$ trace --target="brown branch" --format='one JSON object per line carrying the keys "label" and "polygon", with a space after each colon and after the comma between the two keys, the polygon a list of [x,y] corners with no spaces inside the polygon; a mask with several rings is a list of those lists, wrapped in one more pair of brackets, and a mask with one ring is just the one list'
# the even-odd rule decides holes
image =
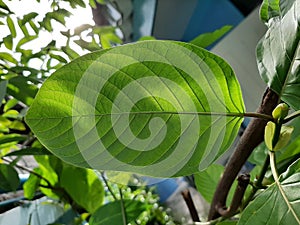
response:
{"label": "brown branch", "polygon": [[[218,211],[222,209],[226,208],[226,199],[233,182],[236,178],[240,170],[251,154],[255,147],[256,147],[263,141],[264,135],[264,127],[266,126],[267,120],[260,119],[255,117],[249,124],[246,129],[244,133],[240,139],[238,144],[234,152],[225,168],[223,175],[217,187],[211,206],[208,218],[210,220],[217,219],[220,215]],[[260,113],[270,115],[278,103],[278,95],[274,92],[271,89],[267,88],[260,106],[257,110],[257,113]]]}
{"label": "brown branch", "polygon": [[189,190],[187,189],[181,192],[181,193],[185,201],[187,206],[188,206],[189,211],[193,221],[196,222],[200,222],[200,220],[198,214],[198,213],[195,206]]}

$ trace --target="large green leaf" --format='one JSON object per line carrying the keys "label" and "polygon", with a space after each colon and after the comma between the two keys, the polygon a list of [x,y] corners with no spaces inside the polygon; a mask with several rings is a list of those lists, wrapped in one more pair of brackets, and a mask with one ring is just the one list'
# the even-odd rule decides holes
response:
{"label": "large green leaf", "polygon": [[[239,85],[231,68],[223,59],[203,49],[191,44],[169,41],[144,41],[95,52],[79,58],[55,72],[42,86],[26,116],[26,122],[41,142],[45,146],[56,155],[67,162],[78,166],[106,170],[127,171],[163,177],[191,174],[205,168],[215,161],[230,145],[237,134],[242,119],[238,117],[227,117],[213,114],[209,112],[226,113],[232,112],[239,113],[244,113],[244,106]],[[195,112],[205,113],[206,115],[199,115]]]}
{"label": "large green leaf", "polygon": [[278,224],[283,225],[300,224],[300,194],[299,190],[300,186],[300,160],[298,160],[288,168],[286,172],[282,174],[279,180],[280,182],[280,186],[276,183],[273,184],[254,199],[243,212],[240,220],[238,224],[239,225],[253,224],[258,225],[271,225]]}
{"label": "large green leaf", "polygon": [[284,101],[296,110],[300,109],[300,94],[299,90],[300,84],[300,69],[299,65],[300,55],[300,30],[299,26],[300,22],[300,2],[293,0],[279,1],[272,0],[268,1],[265,1],[261,10],[261,18],[267,22],[268,30],[265,35],[259,43],[257,47],[257,60],[260,73],[263,79],[280,97]]}

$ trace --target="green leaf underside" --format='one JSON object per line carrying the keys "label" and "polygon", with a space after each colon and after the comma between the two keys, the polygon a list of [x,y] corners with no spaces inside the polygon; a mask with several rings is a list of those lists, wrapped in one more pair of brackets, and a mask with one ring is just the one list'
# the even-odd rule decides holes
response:
{"label": "green leaf underside", "polygon": [[190,44],[168,41],[145,41],[95,52],[79,58],[55,72],[42,86],[26,116],[26,121],[43,145],[60,158],[72,164],[79,166],[105,170],[126,171],[165,177],[190,174],[205,168],[213,162],[230,146],[238,131],[242,118],[212,115],[200,116],[196,114],[175,114],[179,112],[215,112],[222,113],[229,112],[244,113],[244,106],[239,85],[232,70],[224,60],[203,49]]}
{"label": "green leaf underside", "polygon": [[[299,224],[300,218],[300,194],[299,190],[300,186],[300,160],[298,160],[288,168],[288,170],[284,173],[283,173],[279,179],[281,188],[276,182],[256,197],[243,212],[240,220],[238,224],[239,225],[253,224],[254,219],[256,225],[270,225],[277,224],[284,225]],[[288,201],[285,200],[283,196],[285,196]]]}
{"label": "green leaf underside", "polygon": [[10,165],[4,164],[0,164],[0,189],[6,191],[16,191],[20,183],[20,182],[17,171]]}
{"label": "green leaf underside", "polygon": [[300,71],[299,67],[300,53],[300,30],[299,26],[300,16],[300,1],[288,0],[286,1],[282,1],[282,5],[278,5],[280,1],[265,1],[261,10],[261,18],[267,22],[268,30],[265,35],[259,43],[257,47],[257,60],[260,73],[263,79],[280,97],[284,101],[296,110],[300,110],[300,94],[299,90],[300,84]]}

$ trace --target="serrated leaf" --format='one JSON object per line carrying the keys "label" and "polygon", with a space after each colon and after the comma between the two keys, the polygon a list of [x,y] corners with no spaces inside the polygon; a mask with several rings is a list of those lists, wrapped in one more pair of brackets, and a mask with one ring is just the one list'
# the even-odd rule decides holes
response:
{"label": "serrated leaf", "polygon": [[253,224],[253,221],[255,221],[255,225],[269,225],[278,224],[283,225],[300,224],[300,192],[298,191],[300,187],[300,160],[298,160],[288,168],[288,170],[279,177],[280,184],[279,186],[276,182],[269,187],[264,191],[257,196],[246,208],[243,212],[240,220],[238,224],[239,225]]}
{"label": "serrated leaf", "polygon": [[14,23],[10,16],[8,16],[7,19],[7,24],[11,33],[12,37],[15,38],[16,36],[16,31]]}
{"label": "serrated leaf", "polygon": [[0,164],[0,189],[1,189],[5,191],[16,191],[20,183],[20,180],[18,174],[15,169],[11,166],[7,164]]}
{"label": "serrated leaf", "polygon": [[[89,221],[89,225],[106,225],[119,224],[123,224],[122,209],[121,201],[119,200],[107,204],[101,207],[94,213],[92,215]],[[138,201],[132,200],[124,200],[124,204],[125,208],[127,222],[130,222],[138,218],[138,217],[145,209],[145,204],[142,203]],[[109,215],[111,216],[106,216]]]}
{"label": "serrated leaf", "polygon": [[186,175],[204,169],[216,160],[230,145],[237,134],[242,118],[211,115],[211,112],[224,113],[231,112],[244,113],[244,106],[239,85],[230,66],[221,58],[203,49],[191,44],[169,41],[144,41],[92,53],[77,59],[58,70],[44,83],[26,116],[26,121],[43,145],[63,160],[81,167],[90,167],[102,170],[113,170],[133,172],[163,177]]}
{"label": "serrated leaf", "polygon": [[68,193],[76,203],[86,209],[90,213],[94,212],[103,204],[104,196],[104,188],[101,182],[97,176],[94,171],[76,167],[64,165],[61,175],[61,185]]}
{"label": "serrated leaf", "polygon": [[226,34],[232,29],[232,26],[228,26],[229,25],[225,26],[221,27],[223,28],[218,29],[213,32],[209,33],[205,33],[198,36],[189,42],[191,43],[198,46],[199,47],[205,48],[211,45],[221,38]]}
{"label": "serrated leaf", "polygon": [[[268,25],[268,30],[257,46],[257,61],[260,73],[263,79],[268,85],[273,90],[279,95],[282,100],[296,110],[300,110],[300,93],[298,89],[300,84],[300,69],[299,65],[300,61],[300,34],[299,36],[300,5],[299,1],[292,0],[283,1],[279,6],[274,6],[268,5],[268,10],[271,9],[268,15],[262,16],[268,20],[267,27]],[[271,1],[269,2],[273,3],[276,1]]]}

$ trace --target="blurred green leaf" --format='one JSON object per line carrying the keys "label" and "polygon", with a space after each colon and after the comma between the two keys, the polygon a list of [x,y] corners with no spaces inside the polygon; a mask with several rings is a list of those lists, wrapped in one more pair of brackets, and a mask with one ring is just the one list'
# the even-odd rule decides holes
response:
{"label": "blurred green leaf", "polygon": [[15,26],[13,21],[9,15],[7,18],[7,24],[11,33],[12,37],[15,38],[17,36]]}
{"label": "blurred green leaf", "polygon": [[17,21],[19,26],[23,33],[25,37],[30,36],[28,31],[25,25],[22,24],[22,19],[18,18]]}
{"label": "blurred green leaf", "polygon": [[3,111],[5,112],[14,107],[18,102],[19,101],[13,98],[9,100],[8,100],[4,106]]}
{"label": "blurred green leaf", "polygon": [[48,151],[48,150],[43,147],[39,148],[35,147],[28,147],[30,148],[26,148],[19,150],[14,151],[7,154],[4,156],[16,156],[33,155],[51,155],[53,154]]}
{"label": "blurred green leaf", "polygon": [[0,189],[1,189],[5,191],[16,191],[20,183],[20,180],[17,172],[12,166],[5,164],[0,164]]}
{"label": "blurred green leaf", "polygon": [[63,52],[69,56],[67,57],[71,58],[69,59],[72,60],[79,57],[80,55],[75,51],[68,46],[63,46],[65,47],[62,47]]}
{"label": "blurred green leaf", "polygon": [[21,121],[15,120],[10,124],[9,129],[11,129],[21,131],[25,131],[26,129],[25,125]]}
{"label": "blurred green leaf", "polygon": [[60,55],[55,54],[51,53],[49,55],[50,57],[59,61],[63,63],[67,63],[68,61]]}
{"label": "blurred green leaf", "polygon": [[36,35],[33,36],[26,36],[21,39],[20,40],[17,45],[16,48],[17,52],[19,50],[21,46],[39,37]]}
{"label": "blurred green leaf", "polygon": [[[28,179],[24,184],[23,186],[24,192],[24,197],[30,200],[33,199],[34,196],[37,189],[38,189],[40,182],[40,178],[35,175],[31,174],[30,175]],[[35,167],[33,171],[39,174],[41,173],[40,169]]]}
{"label": "blurred green leaf", "polygon": [[10,50],[12,50],[13,46],[13,39],[12,35],[9,35],[3,38],[3,42],[6,48]]}
{"label": "blurred green leaf", "polygon": [[31,27],[34,31],[37,35],[39,33],[39,29],[36,24],[32,21],[29,21],[29,23]]}
{"label": "blurred green leaf", "polygon": [[78,6],[85,8],[86,6],[84,1],[82,0],[64,0],[69,2],[71,7],[74,8],[76,8]]}
{"label": "blurred green leaf", "polygon": [[82,48],[88,50],[92,52],[97,50],[101,50],[101,48],[98,44],[94,42],[90,42],[84,41],[84,40],[80,38],[79,40],[74,40],[74,44],[75,43],[81,47]]}
{"label": "blurred green leaf", "polygon": [[6,112],[1,115],[6,118],[17,119],[19,116],[19,112],[16,110],[10,110],[6,111]]}
{"label": "blurred green leaf", "polygon": [[23,19],[22,20],[21,24],[24,25],[28,22],[29,22],[37,16],[38,16],[38,13],[34,12],[31,12],[31,13],[24,15]]}
{"label": "blurred green leaf", "polygon": [[232,29],[232,26],[228,26],[228,25],[209,33],[205,33],[198,36],[189,42],[191,43],[198,46],[199,47],[205,48],[209,46],[221,38]]}
{"label": "blurred green leaf", "polygon": [[8,134],[6,135],[0,136],[0,144],[2,144],[16,142],[16,143],[21,141],[25,141],[27,138],[24,136],[17,134]]}
{"label": "blurred green leaf", "polygon": [[[101,207],[94,213],[92,215],[89,221],[89,225],[112,225],[112,224],[116,225],[123,224],[122,209],[121,201],[119,200],[117,201],[111,202]],[[127,222],[129,223],[133,221],[138,218],[138,217],[145,209],[145,204],[141,202],[133,200],[124,200],[124,204],[125,208]],[[106,215],[110,215],[109,217]]]}
{"label": "blurred green leaf", "polygon": [[89,0],[89,4],[92,8],[96,9],[94,8],[97,8],[95,0]]}
{"label": "blurred green leaf", "polygon": [[11,54],[4,52],[0,52],[0,60],[2,60],[10,62],[14,64],[17,64],[18,62]]}
{"label": "blurred green leaf", "polygon": [[47,13],[45,18],[49,18],[49,22],[51,18],[52,19],[53,19],[62,24],[65,25],[65,18],[71,16],[69,15],[73,15],[70,12],[64,9],[58,9],[58,10],[51,12]]}
{"label": "blurred green leaf", "polygon": [[11,95],[25,104],[29,106],[32,102],[38,90],[37,86],[32,84],[29,84],[27,78],[22,76],[17,76],[19,77],[15,77],[9,80],[9,83],[7,87],[7,93]]}
{"label": "blurred green leaf", "polygon": [[97,176],[94,171],[73,166],[69,165],[64,165],[62,172],[60,181],[62,186],[69,194],[73,198],[76,203],[86,209],[89,213],[93,213],[103,204],[104,194],[104,189],[102,183]]}
{"label": "blurred green leaf", "polygon": [[2,104],[2,102],[6,94],[7,83],[9,83],[5,80],[1,80],[3,81],[0,81],[0,108]]}

